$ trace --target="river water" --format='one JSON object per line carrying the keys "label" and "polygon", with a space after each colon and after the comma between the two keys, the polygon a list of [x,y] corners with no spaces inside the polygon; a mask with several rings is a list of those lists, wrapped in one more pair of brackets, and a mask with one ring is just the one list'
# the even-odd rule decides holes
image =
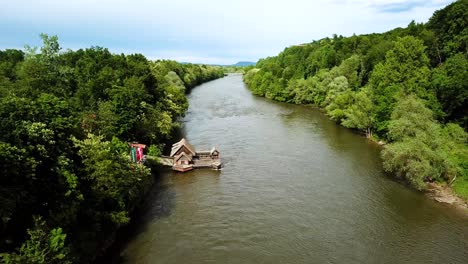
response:
{"label": "river water", "polygon": [[243,84],[241,75],[231,75],[196,87],[189,96],[190,107],[180,133],[198,149],[208,149],[212,146],[218,146],[225,166],[222,171],[196,170],[183,174],[167,171],[160,176],[132,225],[120,251],[120,263],[468,263],[468,218],[466,213],[448,205],[438,203],[394,180],[383,172],[379,155],[380,147],[360,136],[331,122],[316,108],[279,103],[252,96]]}

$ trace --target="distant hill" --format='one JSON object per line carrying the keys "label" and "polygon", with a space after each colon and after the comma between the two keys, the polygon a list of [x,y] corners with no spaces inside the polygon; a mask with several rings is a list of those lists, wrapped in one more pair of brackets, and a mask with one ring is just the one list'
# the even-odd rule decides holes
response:
{"label": "distant hill", "polygon": [[206,64],[200,63],[184,62],[180,62],[178,63],[185,64],[195,64],[202,65],[219,66],[230,66],[243,67],[247,66],[256,65],[256,62],[246,61],[240,61],[238,62],[230,65],[226,64]]}
{"label": "distant hill", "polygon": [[249,66],[257,64],[255,63],[257,62],[244,61],[241,61],[237,62],[238,63],[231,65],[234,66]]}

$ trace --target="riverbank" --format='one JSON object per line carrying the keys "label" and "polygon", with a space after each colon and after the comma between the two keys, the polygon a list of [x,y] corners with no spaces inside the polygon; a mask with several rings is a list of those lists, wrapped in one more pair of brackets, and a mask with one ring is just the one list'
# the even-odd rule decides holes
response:
{"label": "riverbank", "polygon": [[428,197],[437,201],[438,202],[448,204],[458,208],[463,209],[467,214],[468,212],[468,205],[467,201],[460,197],[456,195],[452,189],[450,187],[435,183],[429,183],[426,192]]}
{"label": "riverbank", "polygon": [[[448,204],[465,211],[465,213],[468,213],[468,199],[457,194],[449,185],[433,182],[427,183],[427,187],[424,191],[429,198],[441,203]],[[385,148],[388,143],[380,139],[373,137],[368,137],[359,133],[361,136],[366,137],[366,139],[378,145],[383,149]],[[325,115],[324,111],[320,111]]]}
{"label": "riverbank", "polygon": [[[427,183],[427,189],[424,191],[429,198],[441,203],[448,204],[460,209],[466,210],[465,213],[468,213],[468,200],[465,198],[456,194],[454,190],[449,185],[434,182],[432,183]],[[368,140],[380,146],[382,149],[386,147],[387,142],[381,140],[374,137],[368,137],[359,132],[359,135],[363,136]],[[321,112],[326,115],[322,110]]]}
{"label": "riverbank", "polygon": [[[454,190],[449,186],[445,184],[438,183],[432,182],[434,183],[427,183],[427,187],[424,191],[429,198],[441,203],[448,204],[465,211],[465,213],[468,213],[468,200],[465,198],[456,194]],[[387,142],[373,137],[367,137],[363,135],[368,140],[380,146],[382,149],[386,147]]]}
{"label": "riverbank", "polygon": [[[428,182],[426,190],[424,190],[428,197],[438,202],[448,204],[461,209],[468,209],[468,199],[457,194],[452,187],[448,186],[447,184],[443,184],[434,182]],[[385,149],[387,142],[377,139],[373,137],[365,137],[369,140]],[[468,210],[464,212],[468,213]]]}
{"label": "riverbank", "polygon": [[[439,202],[449,203],[457,207],[463,208],[467,208],[467,199],[461,194],[457,194],[454,188],[448,187],[448,185],[443,186],[442,184],[437,185],[436,183],[422,182],[417,186],[412,185],[412,187],[432,195],[427,196]],[[349,128],[336,120],[329,113],[328,106],[326,110],[324,107],[314,106],[321,113],[329,119],[335,122],[335,124],[348,129],[361,136],[366,137],[366,139],[374,143],[383,149],[388,147],[392,147],[395,142],[389,144],[389,143],[381,139],[376,137],[372,134],[368,132],[370,130],[360,130],[353,128]],[[247,82],[244,75],[243,79],[245,84],[254,95],[259,96],[255,92],[250,89],[249,84],[251,82]],[[270,100],[279,101],[275,98],[271,98],[265,95],[260,97],[265,97]],[[464,179],[459,176],[458,181],[463,181]],[[297,105],[297,103],[295,103],[280,101],[286,103],[293,104]],[[409,179],[405,179],[408,183],[412,183]],[[436,176],[431,179],[433,180],[438,178],[440,178]],[[461,182],[462,186],[464,186],[464,182]],[[398,172],[392,171],[393,174]],[[366,133],[362,131],[367,131]],[[305,104],[298,104],[303,105]],[[405,154],[408,155],[412,154]]]}

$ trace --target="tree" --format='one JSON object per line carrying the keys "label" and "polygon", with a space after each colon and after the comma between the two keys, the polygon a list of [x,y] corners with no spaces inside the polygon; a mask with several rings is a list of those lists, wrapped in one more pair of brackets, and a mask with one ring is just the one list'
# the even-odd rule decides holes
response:
{"label": "tree", "polygon": [[447,115],[445,120],[450,121],[454,121],[468,129],[468,73],[468,60],[466,56],[460,53],[458,53],[447,59],[445,63],[444,63],[434,70],[432,81],[435,90],[437,94],[437,97],[442,106],[442,108]]}
{"label": "tree", "polygon": [[48,63],[52,64],[54,59],[58,57],[60,49],[61,49],[59,44],[58,42],[58,38],[56,35],[49,37],[47,34],[41,33],[40,36],[43,42],[43,46],[41,48],[40,58]]}
{"label": "tree", "polygon": [[[413,94],[404,98],[400,99],[399,103],[392,114],[392,119],[389,125],[389,137],[394,141],[382,151],[384,169],[390,172],[394,172],[398,176],[406,179],[416,188],[420,190],[425,189],[425,182],[437,180],[441,181],[444,180],[449,182],[456,178],[457,175],[466,174],[467,163],[462,159],[467,157],[467,149],[464,144],[466,141],[466,133],[460,128],[453,124],[449,125],[445,128],[440,126],[433,118],[432,111],[426,107],[422,101]],[[460,152],[454,152],[453,148],[461,150]]]}
{"label": "tree", "polygon": [[431,178],[440,174],[437,169],[436,162],[438,158],[435,148],[432,143],[432,136],[436,136],[438,128],[432,117],[432,113],[429,109],[425,107],[423,102],[415,96],[410,96],[401,99],[392,114],[392,120],[389,125],[389,137],[395,142],[388,145],[382,152],[384,169],[388,171],[393,172],[398,176],[406,179],[416,188],[420,190],[425,188],[425,182]]}
{"label": "tree", "polygon": [[318,48],[318,49],[311,53],[307,59],[309,62],[309,71],[313,74],[317,73],[320,69],[326,68],[330,69],[335,66],[337,65],[336,51],[333,49],[332,45],[328,44],[324,44],[324,45]]}
{"label": "tree", "polygon": [[18,252],[10,253],[4,253],[0,254],[0,257],[4,263],[9,264],[25,263],[46,264],[71,264],[72,260],[69,256],[69,248],[65,246],[65,242],[67,235],[63,233],[62,228],[55,228],[49,231],[44,220],[40,217],[35,217],[35,225],[34,229],[28,229],[28,233],[29,239],[22,244]]}
{"label": "tree", "polygon": [[136,198],[141,185],[150,177],[149,169],[141,165],[134,164],[127,158],[128,153],[124,153],[114,152],[110,141],[103,141],[103,137],[89,134],[87,139],[81,141],[76,139],[74,140],[75,146],[79,149],[78,153],[82,160],[83,165],[82,174],[83,179],[89,182],[91,187],[90,192],[85,194],[88,199],[87,203],[93,204],[90,208],[99,208],[99,213],[90,217],[95,217],[98,223],[112,223],[118,226],[128,223],[129,219],[128,210]]}
{"label": "tree", "polygon": [[351,102],[351,91],[348,86],[347,78],[343,76],[338,77],[334,78],[332,82],[328,86],[328,91],[325,100],[322,105],[326,105],[325,109],[326,109],[327,113],[331,119],[339,123],[341,122],[345,115],[343,110],[346,109]]}
{"label": "tree", "polygon": [[405,96],[414,93],[419,97],[427,100],[433,109],[438,109],[438,103],[433,92],[429,90],[430,84],[429,80],[430,72],[428,67],[429,61],[424,52],[424,47],[422,41],[410,36],[400,38],[394,43],[394,48],[387,53],[385,62],[377,65],[374,70],[371,77],[370,82],[373,100],[376,105],[377,130],[382,134],[387,130],[387,123],[394,108],[398,97]]}
{"label": "tree", "polygon": [[466,53],[468,50],[468,2],[465,0],[460,0],[452,3],[443,9],[436,11],[427,23],[427,27],[434,32],[437,39],[438,45],[441,49],[442,62],[449,57],[459,52]]}
{"label": "tree", "polygon": [[353,55],[347,59],[343,60],[343,61],[337,68],[339,74],[346,77],[348,81],[349,85],[350,88],[354,90],[358,89],[361,85],[361,81],[362,75],[361,77],[362,65],[361,58],[357,55]]}
{"label": "tree", "polygon": [[375,106],[371,100],[370,93],[368,88],[363,88],[358,92],[353,94],[353,102],[344,112],[345,117],[343,121],[342,120],[342,125],[349,128],[354,128],[365,131],[366,135],[368,138],[372,137],[372,127],[375,121]]}

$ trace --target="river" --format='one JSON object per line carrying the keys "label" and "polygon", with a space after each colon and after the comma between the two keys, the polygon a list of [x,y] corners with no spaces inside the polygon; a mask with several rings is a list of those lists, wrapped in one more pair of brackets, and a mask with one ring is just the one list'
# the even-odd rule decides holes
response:
{"label": "river", "polygon": [[231,75],[224,78],[209,82],[193,89],[189,96],[190,107],[180,132],[196,149],[208,149],[214,145],[219,147],[225,165],[222,171],[196,170],[183,174],[166,171],[159,177],[127,234],[120,242],[123,246],[117,253],[120,257],[119,263],[426,263],[468,263],[468,218],[466,213],[450,206],[436,202],[396,181],[383,172],[379,155],[380,147],[349,130],[335,124],[317,109],[307,106],[299,106],[274,102],[251,95],[244,85],[240,75]]}

